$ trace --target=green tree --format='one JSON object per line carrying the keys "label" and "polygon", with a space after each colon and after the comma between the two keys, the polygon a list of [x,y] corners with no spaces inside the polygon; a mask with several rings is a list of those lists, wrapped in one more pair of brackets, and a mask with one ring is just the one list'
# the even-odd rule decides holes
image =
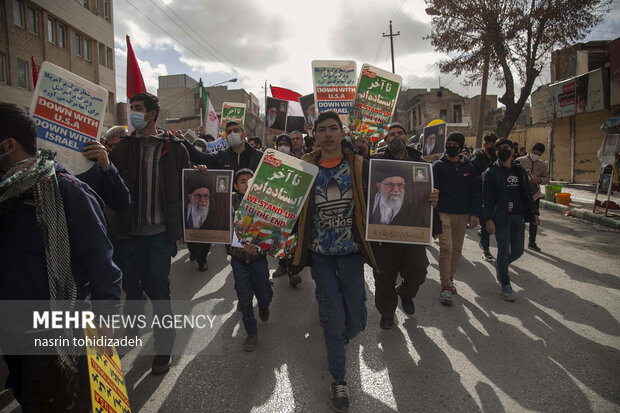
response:
{"label": "green tree", "polygon": [[[489,77],[506,90],[499,100],[506,108],[503,118],[498,121],[497,136],[508,136],[529,97],[535,81],[550,58],[552,50],[580,41],[598,24],[611,7],[612,0],[426,0],[427,13],[433,15],[430,39],[436,50],[447,54],[448,58],[441,61],[439,65],[441,72],[465,76],[464,86],[478,85],[482,78],[485,55],[489,53]],[[518,96],[514,93],[516,78],[521,86]]]}

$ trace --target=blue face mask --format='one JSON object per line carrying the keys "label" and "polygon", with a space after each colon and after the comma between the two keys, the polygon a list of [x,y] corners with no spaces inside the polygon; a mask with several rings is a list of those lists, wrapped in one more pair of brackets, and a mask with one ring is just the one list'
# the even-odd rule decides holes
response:
{"label": "blue face mask", "polygon": [[137,130],[141,130],[145,128],[148,124],[148,121],[144,120],[144,113],[131,111],[130,114],[130,119],[131,123]]}

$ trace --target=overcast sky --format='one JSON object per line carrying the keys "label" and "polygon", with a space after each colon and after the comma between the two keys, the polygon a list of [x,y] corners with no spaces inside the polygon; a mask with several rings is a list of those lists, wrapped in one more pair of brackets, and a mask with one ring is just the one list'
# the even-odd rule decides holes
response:
{"label": "overcast sky", "polygon": [[[464,88],[459,79],[450,74],[440,74],[437,64],[444,56],[434,52],[429,40],[422,39],[430,33],[430,17],[424,13],[424,0],[266,0],[262,1],[248,0],[221,1],[205,0],[122,0],[114,2],[117,97],[119,101],[125,100],[126,48],[125,35],[129,35],[149,92],[156,94],[159,75],[184,73],[197,80],[201,77],[206,86],[238,77],[237,83],[228,83],[230,89],[242,88],[258,97],[263,108],[264,84],[289,88],[303,94],[312,93],[311,60],[356,60],[359,69],[364,62],[391,71],[389,38],[383,38],[381,34],[389,32],[389,20],[393,21],[393,31],[401,34],[394,38],[395,71],[403,77],[403,88],[437,88],[439,84],[465,96],[479,95],[479,87]],[[613,10],[586,40],[613,39],[620,36],[620,0],[615,0]],[[501,95],[501,89],[490,83],[488,93]],[[550,80],[547,71],[535,84],[540,85]]]}

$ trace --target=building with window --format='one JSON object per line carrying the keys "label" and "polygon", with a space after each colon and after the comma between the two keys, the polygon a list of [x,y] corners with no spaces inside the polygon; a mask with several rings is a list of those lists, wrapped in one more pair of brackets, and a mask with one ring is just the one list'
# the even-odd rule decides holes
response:
{"label": "building with window", "polygon": [[34,57],[38,69],[43,61],[48,61],[107,89],[109,100],[103,127],[110,127],[117,122],[116,88],[114,51],[113,0],[0,0],[0,101],[11,102],[29,108],[34,89],[31,57]]}
{"label": "building with window", "polygon": [[599,178],[601,165],[597,153],[602,144],[604,135],[600,128],[604,121],[620,113],[620,37],[613,40],[601,40],[575,44],[552,52],[550,71],[551,83],[541,86],[531,94],[532,112],[534,127],[544,130],[548,149],[551,179],[581,184],[596,184]]}
{"label": "building with window", "polygon": [[399,120],[406,125],[408,132],[413,134],[422,133],[425,126],[431,121],[435,119],[441,119],[448,124],[448,130],[459,130],[468,135],[472,134],[471,127],[471,106],[470,99],[459,95],[443,87],[428,90],[424,89],[415,89],[416,93],[401,105],[403,114],[399,116]]}

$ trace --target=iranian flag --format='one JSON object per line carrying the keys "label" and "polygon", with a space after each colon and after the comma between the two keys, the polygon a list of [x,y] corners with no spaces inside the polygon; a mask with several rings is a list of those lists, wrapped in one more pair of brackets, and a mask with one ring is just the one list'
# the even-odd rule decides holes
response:
{"label": "iranian flag", "polygon": [[219,124],[218,120],[217,115],[210,101],[209,96],[204,87],[201,78],[199,84],[200,92],[200,96],[199,103],[201,120],[199,121],[204,128],[204,133],[212,135],[214,138],[218,139]]}
{"label": "iranian flag", "polygon": [[130,99],[136,94],[146,92],[146,89],[142,75],[130,41],[130,38],[127,34],[126,38],[127,48],[127,61],[126,84],[126,93],[127,97],[126,112],[127,127],[130,134],[135,130],[130,120]]}
{"label": "iranian flag", "polygon": [[299,93],[286,88],[278,87],[270,85],[271,90],[273,98],[278,99],[285,100],[289,101],[288,107],[287,116],[303,116],[303,112],[301,106],[299,102],[299,98],[303,96]]}

